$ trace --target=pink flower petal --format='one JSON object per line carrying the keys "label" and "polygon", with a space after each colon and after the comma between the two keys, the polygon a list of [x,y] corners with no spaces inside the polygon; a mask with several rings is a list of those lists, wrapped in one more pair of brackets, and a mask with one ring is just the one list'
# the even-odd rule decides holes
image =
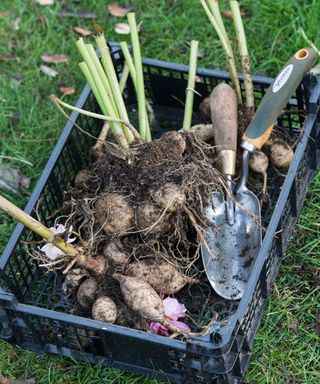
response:
{"label": "pink flower petal", "polygon": [[191,332],[191,330],[188,325],[187,325],[184,323],[179,321],[169,320],[168,320],[170,323],[174,325],[182,331],[186,332],[187,333]]}
{"label": "pink flower petal", "polygon": [[155,334],[162,334],[166,336],[169,336],[168,330],[161,324],[157,322],[151,322],[149,325],[151,332]]}
{"label": "pink flower petal", "polygon": [[45,253],[47,257],[51,260],[55,260],[57,258],[65,255],[65,253],[58,248],[53,245],[49,243],[40,248],[41,251]]}
{"label": "pink flower petal", "polygon": [[186,309],[184,305],[179,303],[177,299],[168,297],[163,300],[163,301],[165,312],[165,316],[169,319],[173,320],[177,320],[179,318],[185,317],[185,315]]}
{"label": "pink flower petal", "polygon": [[56,226],[50,228],[51,232],[55,235],[60,234],[64,232],[65,232],[66,228],[62,224],[59,224],[55,225]]}

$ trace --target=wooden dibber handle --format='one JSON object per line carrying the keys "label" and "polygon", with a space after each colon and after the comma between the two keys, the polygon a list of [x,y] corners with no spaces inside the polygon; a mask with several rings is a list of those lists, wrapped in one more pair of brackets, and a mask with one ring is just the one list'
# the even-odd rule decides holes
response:
{"label": "wooden dibber handle", "polygon": [[303,48],[296,52],[285,65],[271,84],[263,98],[254,116],[242,138],[241,146],[251,152],[261,148],[269,138],[276,120],[300,83],[305,72],[312,68],[317,59],[317,53],[311,48]]}
{"label": "wooden dibber handle", "polygon": [[221,160],[221,172],[224,174],[233,176],[235,172],[237,142],[237,129],[238,123],[237,98],[236,94],[232,88],[227,84],[221,83],[214,88],[210,96],[210,105],[214,136],[216,149]]}

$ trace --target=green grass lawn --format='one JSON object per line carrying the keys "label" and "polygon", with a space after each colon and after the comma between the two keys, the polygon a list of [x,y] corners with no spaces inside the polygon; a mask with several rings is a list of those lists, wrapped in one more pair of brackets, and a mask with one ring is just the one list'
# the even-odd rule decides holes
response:
{"label": "green grass lawn", "polygon": [[[124,37],[116,34],[113,29],[116,22],[125,21],[108,15],[106,0],[66,1],[56,0],[54,5],[42,8],[29,0],[0,0],[0,58],[7,54],[15,55],[17,60],[4,62],[0,60],[0,155],[9,156],[31,162],[32,166],[17,160],[10,161],[11,166],[19,167],[30,178],[34,186],[66,121],[50,103],[48,97],[52,93],[61,95],[59,88],[62,84],[76,89],[75,94],[65,98],[70,104],[76,100],[85,84],[77,66],[80,57],[75,46],[75,41],[79,36],[72,30],[77,25],[94,31],[92,21],[87,19],[58,17],[62,4],[66,3],[75,9],[84,8],[97,14],[97,22],[105,29],[108,40],[119,41]],[[315,384],[320,382],[320,292],[319,288],[320,252],[319,222],[320,192],[320,173],[313,182],[279,275],[276,288],[271,296],[254,344],[253,356],[246,376],[248,383],[268,383],[283,384],[296,383]],[[198,1],[192,0],[164,1],[138,0],[132,2],[138,19],[143,20],[141,38],[143,55],[150,57],[188,64],[189,40],[198,39],[205,55],[197,64],[202,67],[225,69],[225,59],[218,40]],[[308,36],[320,47],[319,23],[320,5],[319,0],[301,1],[242,0],[241,7],[249,14],[244,20],[252,62],[253,71],[273,76],[293,53],[306,44],[296,31],[301,24]],[[0,340],[0,374],[12,378],[36,377],[37,383],[156,383],[156,381],[131,375],[120,371],[92,366],[67,359],[17,350]],[[69,63],[55,65],[47,64],[59,72],[55,78],[50,78],[39,71],[41,56],[45,52],[52,54],[65,54],[69,56]],[[15,225],[14,221],[0,214],[0,252],[5,245]],[[23,208],[27,200],[22,197],[4,195]],[[13,114],[19,114],[20,121],[16,126],[9,125]],[[232,20],[225,20],[228,31],[234,36]],[[19,86],[13,77],[23,78]],[[223,10],[227,8],[227,2],[221,2]],[[2,12],[10,12],[7,17]]]}

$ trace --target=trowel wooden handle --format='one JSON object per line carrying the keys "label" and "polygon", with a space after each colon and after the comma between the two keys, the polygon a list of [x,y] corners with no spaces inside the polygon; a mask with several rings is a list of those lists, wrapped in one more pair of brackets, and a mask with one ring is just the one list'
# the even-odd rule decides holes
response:
{"label": "trowel wooden handle", "polygon": [[210,96],[210,105],[214,136],[216,149],[221,159],[221,173],[228,175],[234,176],[235,168],[237,141],[237,126],[238,124],[237,97],[234,90],[227,84],[221,83],[214,88]]}
{"label": "trowel wooden handle", "polygon": [[300,83],[304,73],[311,69],[317,59],[317,53],[311,48],[303,48],[296,52],[292,57],[285,65],[274,80],[264,96],[254,116],[242,138],[241,146],[252,151],[259,149],[263,146],[268,139],[271,133],[276,120]]}

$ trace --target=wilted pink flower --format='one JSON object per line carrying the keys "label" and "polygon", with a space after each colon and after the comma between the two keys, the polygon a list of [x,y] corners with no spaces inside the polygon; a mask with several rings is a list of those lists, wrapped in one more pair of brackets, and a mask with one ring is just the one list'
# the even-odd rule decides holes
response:
{"label": "wilted pink flower", "polygon": [[[163,300],[165,315],[165,319],[170,323],[174,325],[182,331],[187,333],[191,331],[189,327],[184,323],[177,319],[185,317],[186,313],[186,309],[184,305],[178,302],[178,299],[168,297]],[[161,324],[156,322],[151,322],[149,326],[150,326],[151,332],[157,334],[162,334],[166,336],[170,336],[167,328]]]}
{"label": "wilted pink flower", "polygon": [[[40,248],[41,251],[45,253],[47,257],[51,260],[53,260],[57,259],[57,258],[65,255],[65,253],[51,243],[46,244]],[[63,224],[58,224],[53,227],[49,228],[51,232],[55,235],[58,235],[63,233],[67,230],[66,229]],[[70,238],[71,234],[68,235],[67,243],[71,243],[75,241],[76,240],[75,236],[74,238]],[[71,225],[68,232],[71,233],[72,231],[72,227]]]}

